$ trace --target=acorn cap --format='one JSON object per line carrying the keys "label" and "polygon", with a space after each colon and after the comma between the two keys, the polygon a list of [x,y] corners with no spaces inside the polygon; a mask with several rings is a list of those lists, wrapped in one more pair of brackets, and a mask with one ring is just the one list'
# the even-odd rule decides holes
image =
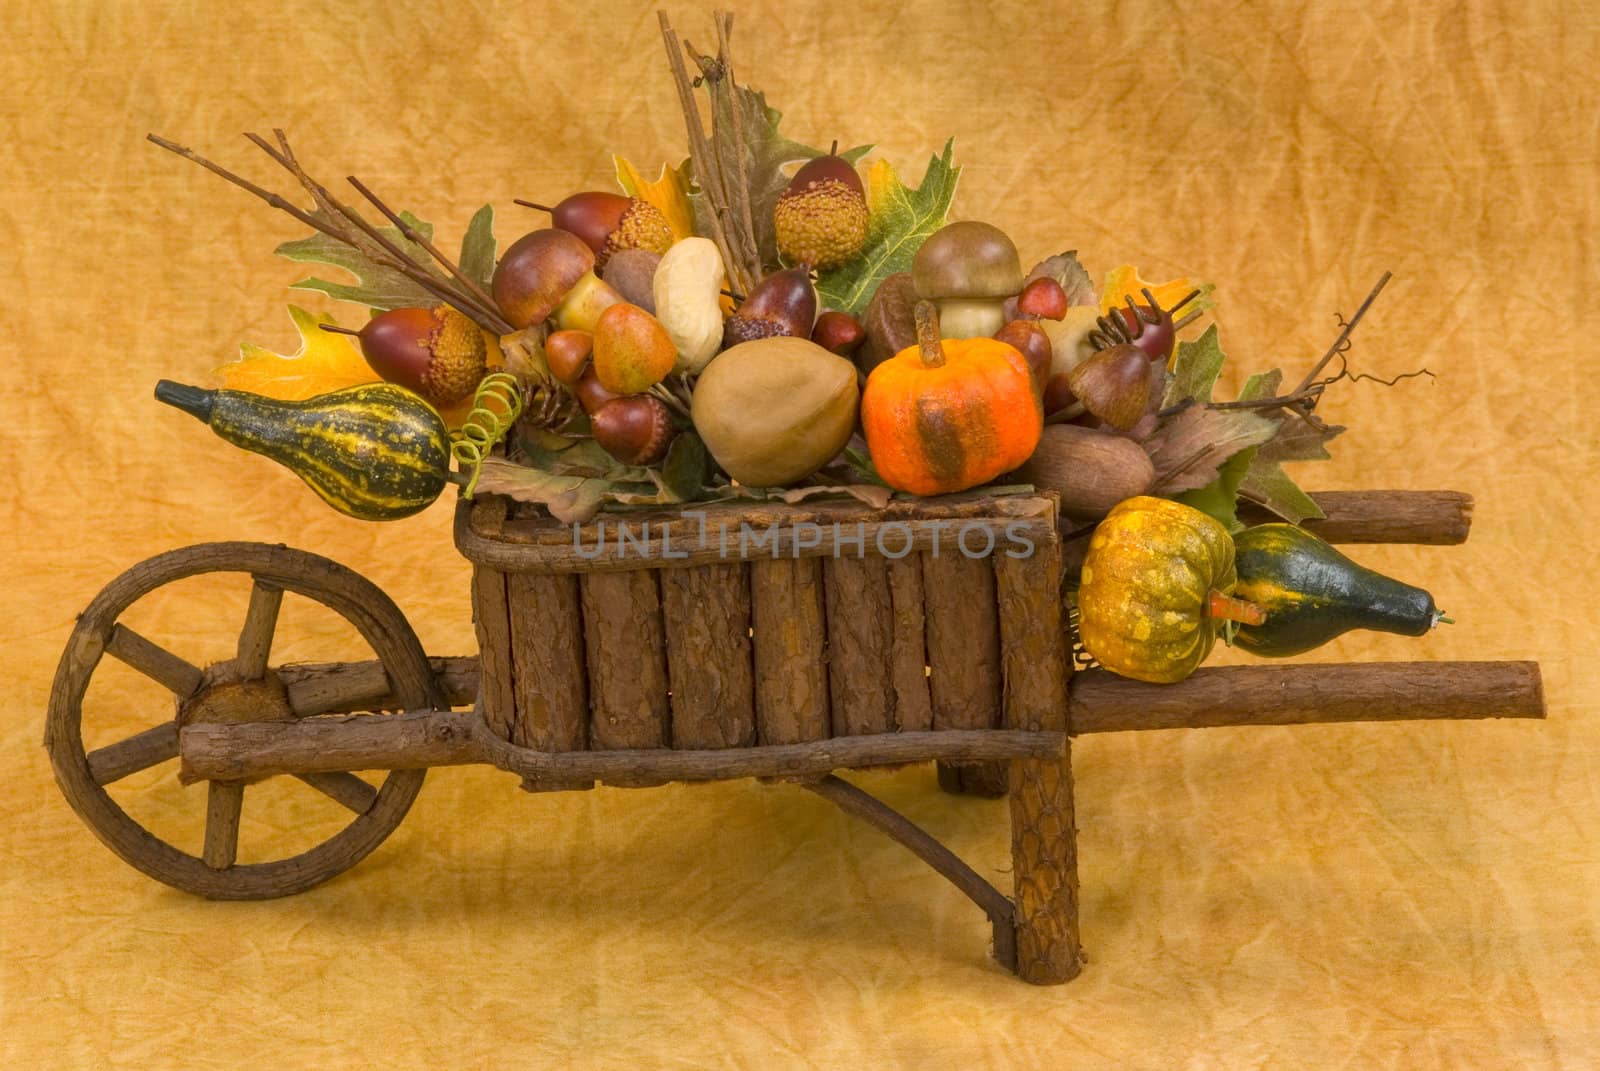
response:
{"label": "acorn cap", "polygon": [[960,221],[946,225],[927,239],[915,255],[912,273],[918,296],[930,300],[963,299],[1001,299],[1017,294],[1024,283],[1016,246],[1006,234],[993,225],[977,221]]}

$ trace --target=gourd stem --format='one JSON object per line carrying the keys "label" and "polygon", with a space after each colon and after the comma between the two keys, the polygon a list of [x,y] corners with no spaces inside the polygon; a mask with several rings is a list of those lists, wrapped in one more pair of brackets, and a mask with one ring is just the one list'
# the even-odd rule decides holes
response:
{"label": "gourd stem", "polygon": [[1213,588],[1208,594],[1207,615],[1214,620],[1232,621],[1248,625],[1261,625],[1267,620],[1266,611],[1258,605],[1228,595]]}
{"label": "gourd stem", "polygon": [[214,407],[217,392],[164,379],[157,382],[154,393],[157,400],[185,411],[203,422],[209,424]]}
{"label": "gourd stem", "polygon": [[915,305],[914,316],[921,357],[924,367],[931,368],[941,367],[946,363],[941,341],[938,309],[934,301],[922,300]]}

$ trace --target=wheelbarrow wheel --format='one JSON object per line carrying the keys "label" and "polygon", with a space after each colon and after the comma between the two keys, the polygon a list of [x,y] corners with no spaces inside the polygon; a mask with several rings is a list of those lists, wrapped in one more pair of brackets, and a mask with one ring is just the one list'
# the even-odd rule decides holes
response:
{"label": "wheelbarrow wheel", "polygon": [[[107,790],[107,786],[178,756],[180,727],[198,721],[257,721],[316,716],[323,711],[296,708],[289,690],[268,662],[283,593],[292,592],[326,606],[355,627],[382,663],[399,710],[425,709],[443,705],[426,656],[401,611],[378,587],[332,560],[279,545],[216,542],[170,551],[129,569],[100,592],[79,619],[60,662],[51,693],[45,741],[59,786],[75,810],[106,845],[139,871],[179,889],[212,899],[268,899],[306,890],[346,870],[372,852],[399,824],[421,789],[424,770],[388,771],[379,784],[353,773],[299,774],[299,780],[335,801],[354,816],[336,834],[299,854],[264,862],[239,862],[240,817],[250,785],[236,782],[207,782],[204,794],[204,836],[198,855],[181,849],[142,826]],[[213,573],[248,574],[252,585],[235,656],[200,668],[118,621],[139,599],[177,580]],[[174,695],[176,715],[106,746],[84,749],[83,706],[90,681],[107,653],[153,680]],[[201,806],[198,787],[185,792],[191,808]]]}

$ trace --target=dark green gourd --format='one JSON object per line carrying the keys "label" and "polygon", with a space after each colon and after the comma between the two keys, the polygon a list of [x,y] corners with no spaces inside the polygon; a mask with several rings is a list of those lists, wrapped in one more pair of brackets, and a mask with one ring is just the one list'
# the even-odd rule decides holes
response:
{"label": "dark green gourd", "polygon": [[163,380],[156,385],[156,398],[196,416],[224,440],[277,461],[294,471],[327,503],[342,513],[363,520],[392,520],[420,512],[438,497],[450,476],[450,440],[440,415],[417,395],[385,383],[346,388],[303,401],[283,401],[245,392],[204,389]]}
{"label": "dark green gourd", "polygon": [[1441,621],[1449,623],[1427,591],[1401,582],[1358,565],[1324,541],[1294,525],[1274,523],[1248,529],[1235,536],[1236,564],[1239,580],[1233,594],[1267,611],[1264,624],[1238,626],[1233,642],[1251,653],[1272,658],[1305,652],[1351,630],[1366,629],[1410,636],[1422,636]]}

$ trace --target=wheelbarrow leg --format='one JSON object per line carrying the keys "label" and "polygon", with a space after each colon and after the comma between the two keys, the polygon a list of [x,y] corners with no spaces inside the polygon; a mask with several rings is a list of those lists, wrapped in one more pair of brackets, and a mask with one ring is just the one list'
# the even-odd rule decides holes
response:
{"label": "wheelbarrow leg", "polygon": [[[1084,959],[1079,942],[1077,866],[1070,739],[1058,757],[1014,760],[1008,770],[1019,978],[1034,984],[1058,984],[1076,977]],[[1059,591],[1061,564],[1059,543],[1040,546],[1031,560],[997,556],[995,563],[1000,626],[1005,726],[1014,729],[1069,731],[1068,680],[1071,671]]]}
{"label": "wheelbarrow leg", "polygon": [[1082,954],[1079,942],[1077,870],[1070,746],[1059,759],[1017,759],[1010,764],[1010,802],[1018,977],[1033,984],[1058,984],[1074,979],[1081,970]]}

